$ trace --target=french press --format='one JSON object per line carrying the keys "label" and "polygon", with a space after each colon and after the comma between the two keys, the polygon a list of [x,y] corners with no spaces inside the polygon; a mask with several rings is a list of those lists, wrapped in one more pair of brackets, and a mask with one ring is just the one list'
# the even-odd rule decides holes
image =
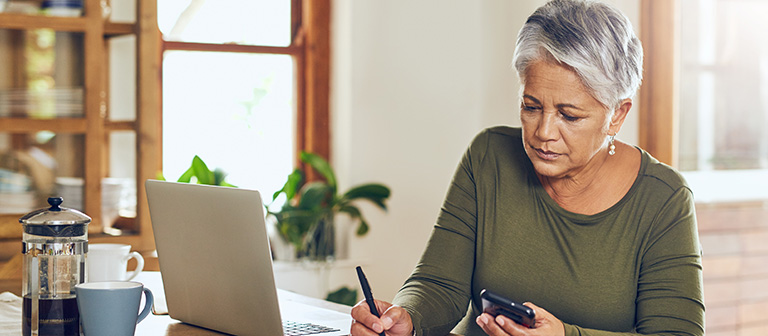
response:
{"label": "french press", "polygon": [[23,226],[22,252],[24,256],[22,286],[23,307],[22,314],[22,335],[27,336],[80,336],[79,313],[76,300],[75,285],[86,282],[87,225],[91,222],[91,218],[78,210],[60,207],[63,201],[62,197],[52,197],[47,199],[50,207],[32,211],[18,220]]}

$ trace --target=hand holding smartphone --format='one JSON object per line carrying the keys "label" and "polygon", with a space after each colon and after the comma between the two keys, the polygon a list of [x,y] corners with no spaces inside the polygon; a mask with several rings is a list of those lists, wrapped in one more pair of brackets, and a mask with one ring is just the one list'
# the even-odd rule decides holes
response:
{"label": "hand holding smartphone", "polygon": [[530,328],[534,328],[535,324],[535,314],[533,309],[499,295],[491,292],[486,289],[483,289],[480,294],[482,301],[483,312],[495,316],[500,314],[511,319],[517,323]]}

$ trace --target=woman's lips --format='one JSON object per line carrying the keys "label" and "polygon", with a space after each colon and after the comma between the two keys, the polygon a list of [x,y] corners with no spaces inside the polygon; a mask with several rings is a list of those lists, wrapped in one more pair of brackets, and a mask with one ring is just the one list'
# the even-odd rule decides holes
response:
{"label": "woman's lips", "polygon": [[545,151],[541,149],[534,148],[536,152],[538,157],[544,160],[548,160],[549,161],[557,159],[560,155],[560,154],[548,151]]}

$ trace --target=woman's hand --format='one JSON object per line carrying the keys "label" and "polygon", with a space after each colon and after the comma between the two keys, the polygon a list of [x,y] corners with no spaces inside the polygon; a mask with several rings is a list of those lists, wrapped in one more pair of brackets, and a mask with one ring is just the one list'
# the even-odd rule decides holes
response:
{"label": "woman's hand", "polygon": [[488,335],[495,336],[564,336],[564,326],[562,322],[554,316],[545,310],[529,302],[523,304],[535,310],[535,328],[528,328],[518,324],[503,315],[499,315],[494,317],[486,313],[481,314],[475,321]]}
{"label": "woman's hand", "polygon": [[382,331],[386,331],[386,335],[391,336],[409,336],[413,334],[413,326],[410,314],[404,308],[384,301],[375,300],[378,312],[383,312],[380,318],[371,314],[369,306],[364,299],[355,305],[351,311],[351,315],[353,319],[350,332],[352,336],[378,336]]}

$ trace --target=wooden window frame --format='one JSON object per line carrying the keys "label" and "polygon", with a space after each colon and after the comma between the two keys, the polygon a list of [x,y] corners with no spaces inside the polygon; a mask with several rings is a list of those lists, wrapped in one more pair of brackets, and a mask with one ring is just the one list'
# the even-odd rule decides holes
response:
{"label": "wooden window frame", "polygon": [[298,155],[303,151],[311,152],[319,155],[330,161],[331,157],[330,138],[330,74],[331,52],[330,36],[331,14],[331,0],[292,0],[293,8],[301,7],[299,11],[293,11],[293,27],[301,27],[294,30],[296,36],[293,41],[304,48],[303,56],[297,57],[297,69],[299,69],[297,95],[297,142],[295,165],[303,168],[309,180],[314,180],[320,177],[299,160]]}
{"label": "wooden window frame", "polygon": [[[155,178],[158,171],[162,171],[162,60],[164,50],[188,50],[288,54],[294,57],[296,68],[296,155],[294,162],[297,167],[301,164],[298,156],[301,151],[313,152],[330,160],[330,119],[329,108],[330,86],[330,26],[331,0],[291,0],[291,44],[285,47],[252,46],[240,45],[175,42],[163,41],[157,22],[157,0],[138,0],[137,50],[138,54],[137,79],[137,154],[138,158],[137,169],[139,181]],[[143,250],[154,248],[154,243],[144,184],[139,182],[137,189],[141,241],[133,243]],[[310,171],[307,178],[316,179],[317,175]]]}
{"label": "wooden window frame", "polygon": [[[297,136],[296,153],[303,151],[310,151],[326,158],[330,157],[329,99],[330,65],[330,0],[291,0],[291,44],[285,47],[249,45],[200,43],[192,42],[162,41],[162,51],[171,50],[234,52],[261,54],[276,54],[289,55],[294,58],[296,67],[296,113],[297,117],[296,132]],[[295,164],[299,163],[297,155]]]}
{"label": "wooden window frame", "polygon": [[643,44],[644,56],[644,79],[640,90],[639,123],[639,146],[664,163],[676,167],[678,158],[679,94],[679,76],[678,72],[679,56],[679,12],[680,4],[678,0],[641,0],[641,11],[640,38]]}

